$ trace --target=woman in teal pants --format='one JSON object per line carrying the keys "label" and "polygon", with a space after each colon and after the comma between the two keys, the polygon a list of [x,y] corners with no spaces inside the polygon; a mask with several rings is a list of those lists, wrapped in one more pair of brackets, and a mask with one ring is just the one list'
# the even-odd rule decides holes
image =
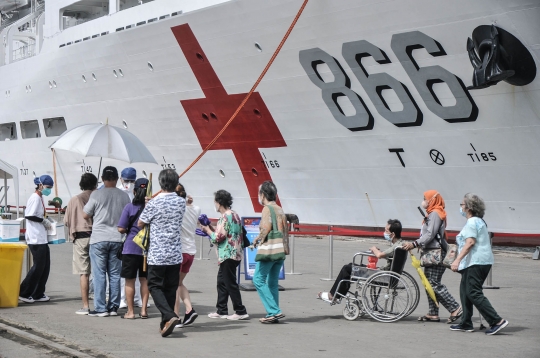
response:
{"label": "woman in teal pants", "polygon": [[267,237],[270,232],[276,229],[282,234],[282,244],[272,244],[272,254],[267,256],[272,256],[271,260],[259,261],[258,260],[253,280],[254,285],[264,306],[267,313],[266,317],[260,319],[260,323],[276,323],[281,319],[285,317],[282,312],[279,306],[279,296],[278,283],[279,273],[284,262],[285,255],[288,255],[288,227],[286,217],[281,207],[276,204],[277,190],[276,186],[270,181],[265,181],[259,188],[259,203],[264,206],[262,213],[262,218],[260,224],[260,235],[253,241],[254,246],[264,245],[259,247],[258,256],[263,253]]}

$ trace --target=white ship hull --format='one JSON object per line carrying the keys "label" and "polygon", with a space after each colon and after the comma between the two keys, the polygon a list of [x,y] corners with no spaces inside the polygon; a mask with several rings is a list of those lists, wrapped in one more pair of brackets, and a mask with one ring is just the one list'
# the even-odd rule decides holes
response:
{"label": "white ship hull", "polygon": [[[269,174],[278,187],[280,200],[286,212],[298,214],[301,222],[361,226],[383,226],[388,218],[399,218],[406,228],[419,228],[421,219],[416,208],[429,188],[438,190],[446,200],[449,229],[459,229],[463,224],[458,205],[465,192],[475,192],[486,200],[486,217],[490,230],[507,233],[539,233],[540,187],[537,183],[540,171],[540,78],[525,86],[513,86],[503,82],[485,89],[468,91],[479,112],[474,121],[451,123],[436,115],[429,107],[391,46],[393,36],[418,31],[439,42],[447,54],[436,58],[423,49],[413,51],[419,67],[439,66],[458,77],[467,86],[471,85],[472,68],[465,45],[476,26],[494,24],[512,33],[528,48],[538,68],[540,60],[540,0],[506,2],[482,1],[394,1],[322,0],[310,2],[283,49],[257,90],[286,145],[259,148],[262,158],[267,160]],[[39,55],[0,67],[0,124],[38,119],[42,138],[23,139],[18,125],[17,140],[0,142],[1,158],[22,169],[20,197],[22,204],[33,191],[32,172],[53,174],[51,144],[58,137],[46,137],[42,118],[64,117],[68,129],[87,123],[106,122],[121,127],[124,120],[129,130],[143,140],[160,164],[173,165],[180,173],[201,153],[202,145],[182,102],[207,97],[172,30],[187,23],[228,95],[247,93],[284,35],[302,1],[268,0],[226,2],[120,32],[110,30],[130,24],[124,19],[132,9],[104,19],[98,19],[44,39]],[[379,64],[369,57],[362,62],[370,74],[387,73],[406,86],[422,114],[422,125],[398,127],[383,117],[343,56],[343,43],[365,40],[384,51],[392,63]],[[319,88],[310,79],[300,60],[300,51],[318,48],[338,60],[351,82],[350,89],[360,95],[373,118],[373,129],[352,131],[337,121],[323,99]],[[181,180],[198,205],[209,214],[213,211],[212,193],[219,189],[229,190],[234,197],[233,207],[242,216],[252,216],[257,212],[237,158],[231,149],[210,150]],[[57,152],[56,189],[64,202],[79,192],[78,181],[83,170],[97,171],[100,158],[85,158],[66,152]],[[445,85],[436,88],[441,105],[453,107],[457,100]],[[257,116],[251,116],[254,124],[237,138],[238,142],[258,141]],[[59,48],[59,45],[98,33],[101,23],[110,34]],[[163,165],[133,164],[138,171],[157,174]],[[263,174],[266,165],[253,159],[248,165]],[[103,164],[125,168],[125,163],[104,159]],[[392,110],[401,106],[395,96],[387,99]],[[320,76],[332,82],[332,74],[320,66]],[[442,153],[445,162],[433,155],[432,149]],[[351,105],[343,104],[344,111],[355,113]],[[114,77],[113,70],[122,69],[123,76]],[[221,126],[228,120],[218,115],[217,121]],[[55,81],[57,87],[49,88],[49,81]],[[33,91],[24,91],[29,84]]]}

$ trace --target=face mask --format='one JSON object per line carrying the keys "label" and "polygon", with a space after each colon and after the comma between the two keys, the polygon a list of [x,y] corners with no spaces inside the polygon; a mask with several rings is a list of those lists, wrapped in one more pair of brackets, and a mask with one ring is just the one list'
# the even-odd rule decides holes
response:
{"label": "face mask", "polygon": [[215,207],[215,211],[217,212],[221,212],[219,211],[220,205],[216,206]]}
{"label": "face mask", "polygon": [[124,190],[132,192],[134,188],[134,183],[128,183],[124,182],[123,185]]}
{"label": "face mask", "polygon": [[390,241],[392,240],[391,235],[391,234],[384,233],[384,238],[385,240]]}
{"label": "face mask", "polygon": [[51,188],[46,188],[42,189],[41,193],[43,194],[41,195],[47,196],[51,194]]}
{"label": "face mask", "polygon": [[262,201],[261,196],[259,196],[258,199],[259,204],[262,206],[264,206],[263,199]]}
{"label": "face mask", "polygon": [[462,209],[464,208],[460,206],[460,213],[463,217],[467,217],[467,213]]}
{"label": "face mask", "polygon": [[422,200],[421,207],[426,210],[428,206],[428,201],[424,200],[423,202]]}

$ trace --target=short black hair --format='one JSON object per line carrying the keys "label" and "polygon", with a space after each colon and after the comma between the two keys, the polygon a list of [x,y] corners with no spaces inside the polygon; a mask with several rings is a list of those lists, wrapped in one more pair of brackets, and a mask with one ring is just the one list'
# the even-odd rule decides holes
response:
{"label": "short black hair", "polygon": [[402,229],[402,225],[400,221],[396,219],[390,219],[386,222],[391,226],[389,226],[389,230],[390,232],[395,234],[395,237],[400,238],[401,238]]}
{"label": "short black hair", "polygon": [[215,201],[225,208],[231,208],[233,203],[233,198],[229,192],[225,190],[218,190],[218,191],[214,193],[215,199]]}
{"label": "short black hair", "polygon": [[83,173],[81,177],[79,184],[81,190],[85,191],[86,190],[92,190],[96,189],[96,188],[98,181],[97,177],[94,174],[90,173]]}
{"label": "short black hair", "polygon": [[178,183],[179,176],[178,175],[176,171],[172,169],[164,169],[159,173],[159,177],[158,178],[161,189],[167,192],[174,192]]}
{"label": "short black hair", "polygon": [[275,201],[277,196],[277,189],[275,185],[272,181],[266,181],[260,186],[259,190],[259,194],[263,194],[268,201]]}
{"label": "short black hair", "polygon": [[103,169],[102,176],[102,180],[105,181],[115,181],[119,179],[118,170],[113,166],[107,166]]}
{"label": "short black hair", "polygon": [[186,199],[187,195],[185,188],[181,183],[178,183],[176,189],[175,189],[177,194],[181,197],[185,199]]}

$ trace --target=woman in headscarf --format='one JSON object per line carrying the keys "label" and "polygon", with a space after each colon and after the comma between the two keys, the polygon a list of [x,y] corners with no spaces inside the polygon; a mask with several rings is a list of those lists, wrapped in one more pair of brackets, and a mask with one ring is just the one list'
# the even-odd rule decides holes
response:
{"label": "woman in headscarf", "polygon": [[[442,304],[451,314],[447,321],[448,324],[453,323],[462,315],[462,309],[459,304],[449,292],[445,285],[441,281],[446,268],[442,264],[442,260],[446,254],[447,250],[447,245],[445,232],[446,224],[446,219],[445,202],[441,195],[435,190],[429,190],[424,193],[424,199],[421,206],[426,210],[427,214],[423,221],[420,238],[418,240],[404,244],[402,248],[409,250],[416,248],[420,248],[423,252],[431,250],[442,249],[441,261],[440,265],[425,266],[424,273],[431,285],[436,295],[438,302]],[[436,303],[432,300],[428,294],[429,311],[427,315],[419,317],[417,321],[434,322],[440,322],[439,312],[439,308]]]}

